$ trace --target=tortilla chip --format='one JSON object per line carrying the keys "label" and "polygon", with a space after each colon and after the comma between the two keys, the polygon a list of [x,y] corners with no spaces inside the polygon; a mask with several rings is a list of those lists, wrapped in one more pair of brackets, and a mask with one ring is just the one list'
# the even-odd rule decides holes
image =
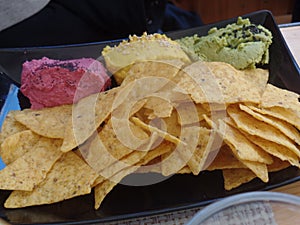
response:
{"label": "tortilla chip", "polygon": [[192,173],[190,168],[188,167],[190,166],[186,166],[182,168],[176,173],[179,174],[188,174]]}
{"label": "tortilla chip", "polygon": [[121,86],[127,85],[129,83],[135,80],[145,77],[163,77],[168,79],[169,80],[173,78],[184,64],[181,60],[160,60],[151,61],[153,60],[149,60],[145,61],[141,61],[133,63],[130,68],[125,78],[122,82]]}
{"label": "tortilla chip", "polygon": [[220,127],[225,130],[222,130],[223,133],[222,133],[224,140],[228,145],[233,147],[237,150],[238,158],[242,160],[265,163],[266,164],[271,164],[272,162],[272,157],[261,148],[254,144],[246,138],[244,134],[234,127],[230,125],[225,126],[224,122],[219,121]]}
{"label": "tortilla chip", "polygon": [[[247,135],[247,138],[252,142],[258,146],[259,146],[271,155],[276,156],[274,157],[278,158],[285,164],[283,161],[287,161],[288,162],[292,165],[296,166],[300,168],[299,159],[297,155],[292,151],[286,147],[284,146],[271,141],[266,140],[257,136],[251,135]],[[273,161],[272,165],[274,163]]]}
{"label": "tortilla chip", "polygon": [[159,156],[155,158],[148,163],[138,168],[136,172],[135,170],[135,173],[157,173],[161,174],[162,169],[161,168],[161,164],[162,160],[161,159],[161,155],[159,155]]}
{"label": "tortilla chip", "polygon": [[299,145],[300,145],[300,134],[298,130],[295,127],[288,123],[282,120],[255,112],[248,107],[244,105],[240,104],[239,106],[241,110],[242,110],[253,116],[255,118],[259,120],[269,124],[273,126],[279,130],[288,137],[294,141]]}
{"label": "tortilla chip", "polygon": [[[193,152],[191,152],[192,155],[187,163],[189,167],[194,175],[198,175],[205,165],[206,159],[209,153],[212,149],[211,150],[211,145],[213,137],[211,130],[207,129],[208,128],[198,127],[200,128],[196,130],[188,129],[191,133],[187,135],[191,137],[193,137],[192,133],[198,134],[198,136],[196,136],[196,144],[195,148]],[[189,150],[192,149],[193,145],[194,144],[190,145],[189,146]],[[190,140],[186,142],[190,144]]]}
{"label": "tortilla chip", "polygon": [[30,130],[26,130],[14,134],[10,136],[5,139],[1,146],[2,152],[1,156],[4,163],[7,165],[24,155],[24,154],[32,149],[35,144],[39,141],[40,137],[40,136],[34,133]]}
{"label": "tortilla chip", "polygon": [[171,114],[173,110],[173,106],[171,102],[170,102],[165,99],[160,98],[157,96],[149,96],[148,98],[147,96],[147,101],[145,105],[143,106],[147,109],[149,109],[153,111],[148,117],[148,119],[153,119],[157,117],[163,118],[164,117],[169,117]]}
{"label": "tortilla chip", "polygon": [[297,93],[287,90],[279,88],[271,84],[268,84],[263,94],[260,104],[261,107],[264,108],[276,107],[280,107],[293,110],[296,113],[300,113],[300,109],[299,96]]}
{"label": "tortilla chip", "polygon": [[217,62],[204,62],[198,61],[184,68],[183,73],[180,73],[176,76],[179,77],[178,85],[188,93],[191,94],[192,99],[197,103],[215,103],[220,104],[225,103],[248,102],[254,102],[258,103],[264,90],[268,80],[268,72],[257,68],[249,80],[248,72],[237,70],[229,64]]}
{"label": "tortilla chip", "polygon": [[98,175],[81,159],[73,152],[68,152],[63,155],[54,165],[52,169],[48,174],[45,180],[34,188],[34,190],[30,192],[26,191],[13,191],[6,201],[4,205],[7,208],[16,208],[29,206],[34,205],[50,204],[82,195],[87,194],[91,192],[91,188],[94,182]]}
{"label": "tortilla chip", "polygon": [[[160,127],[163,127],[162,130],[167,130],[165,131],[175,137],[179,138],[181,133],[182,126],[179,123],[178,118],[179,120],[178,112],[175,110],[173,110],[172,115],[171,113],[170,117],[164,118],[160,120],[158,119],[160,123],[161,120],[162,126]],[[155,123],[155,119],[153,122]],[[156,127],[158,127],[157,125]]]}
{"label": "tortilla chip", "polygon": [[[268,173],[266,164],[259,162],[246,160],[241,158],[239,153],[240,149],[237,149],[234,144],[233,146],[230,142],[226,142],[232,151],[232,152],[237,159],[248,168],[258,177],[263,181],[266,182],[268,182]],[[221,134],[224,134],[227,128],[224,121],[219,121],[219,125],[218,130]]]}
{"label": "tortilla chip", "polygon": [[63,105],[55,107],[48,108],[44,108],[40,110],[36,110],[26,109],[15,115],[15,119],[29,129],[42,136],[50,138],[59,138],[64,139],[64,130],[66,126],[68,119],[71,118],[72,112],[72,105]]}
{"label": "tortilla chip", "polygon": [[261,114],[268,115],[279,119],[285,121],[290,124],[294,126],[299,130],[300,130],[300,114],[294,112],[293,110],[275,106],[274,107],[266,108],[260,108],[256,106],[248,105],[249,108]]}
{"label": "tortilla chip", "polygon": [[251,135],[253,135],[258,136],[262,138],[285,146],[295,153],[299,158],[300,156],[300,151],[289,138],[285,136],[282,132],[270,125],[264,122],[258,120],[252,116],[240,110],[235,106],[230,106],[226,109],[229,115],[234,121],[238,128]]}
{"label": "tortilla chip", "polygon": [[224,186],[225,190],[229,190],[228,191],[233,189],[256,178],[256,176],[252,171],[248,169],[240,168],[236,169],[236,168],[234,169],[226,169],[222,170],[224,181]]}
{"label": "tortilla chip", "polygon": [[160,136],[161,137],[175,144],[186,144],[181,141],[181,140],[166,132],[148,124],[146,124],[138,118],[136,117],[132,117],[131,119],[136,125],[141,127],[143,129],[150,132],[157,132]]}
{"label": "tortilla chip", "polygon": [[286,161],[282,161],[282,160],[276,157],[274,157],[273,162],[272,164],[268,165],[268,171],[270,172],[274,172],[279,171],[288,167],[291,165],[290,163]]}
{"label": "tortilla chip", "polygon": [[[84,158],[95,171],[105,177],[110,177],[121,169],[119,168],[112,170],[110,166],[115,163],[120,163],[121,168],[128,166],[127,164],[128,162],[130,166],[134,164],[147,153],[143,151],[136,151],[135,156],[137,157],[133,163],[131,158],[131,162],[120,161],[123,157],[128,156],[137,149],[129,148],[124,144],[120,140],[116,134],[112,126],[111,119],[104,126],[102,130],[91,141],[90,145],[87,149],[83,149],[79,148]],[[148,135],[141,129],[130,122],[129,123],[130,127],[133,135],[137,138],[148,138]],[[109,174],[104,174],[103,169],[109,169]]]}
{"label": "tortilla chip", "polygon": [[242,168],[246,168],[246,166],[237,159],[235,157],[232,153],[232,151],[228,145],[223,145],[220,149],[212,163],[206,168],[207,170],[211,171],[219,169],[227,169]]}
{"label": "tortilla chip", "polygon": [[55,162],[61,157],[62,153],[59,149],[61,145],[61,140],[50,139],[42,137],[30,150],[21,157],[17,159],[0,171],[0,189],[11,190],[19,190],[30,191],[34,189],[38,184],[44,180],[47,174],[52,167]]}
{"label": "tortilla chip", "polygon": [[177,123],[182,126],[194,124],[195,125],[199,123],[203,118],[202,114],[209,113],[199,104],[197,104],[197,105],[192,102],[183,102],[179,104],[178,104],[175,106],[176,112],[178,119]]}
{"label": "tortilla chip", "polygon": [[9,111],[4,120],[1,128],[0,137],[0,157],[1,155],[1,145],[6,138],[14,134],[23,131],[28,129],[23,125],[17,121],[16,122],[15,115],[19,113],[20,113],[20,111],[16,111],[12,110],[13,111]]}
{"label": "tortilla chip", "polygon": [[95,209],[99,209],[100,206],[104,199],[108,194],[117,184],[118,183],[114,182],[113,181],[108,179],[97,185],[94,189],[94,197],[95,201],[94,206]]}
{"label": "tortilla chip", "polygon": [[166,153],[161,156],[161,162],[162,160],[161,167],[161,172],[163,176],[169,176],[178,173],[182,168],[186,166],[187,161],[183,159],[182,155],[181,157],[181,152],[177,149],[175,145],[174,145],[172,149],[172,151]]}
{"label": "tortilla chip", "polygon": [[[134,165],[128,166],[123,168],[118,172],[108,179],[97,185],[94,190],[95,202],[95,209],[98,209],[106,196],[113,188],[115,186],[126,176],[136,171],[141,167],[139,166],[145,165],[155,158],[159,155],[163,154],[169,150],[171,146],[168,143],[164,142],[163,144],[156,148],[150,151],[138,162]],[[135,152],[130,155],[132,155],[136,154],[136,152]]]}
{"label": "tortilla chip", "polygon": [[[139,166],[140,164],[145,170],[154,171],[151,169],[158,165],[160,169],[162,169],[161,168],[160,164],[162,163],[161,160],[160,156],[168,152],[171,152],[173,147],[174,146],[170,143],[166,141],[165,141],[160,144],[160,145],[153,149],[147,152],[147,154],[138,162]],[[159,158],[159,160],[153,161],[150,166],[147,164],[151,161]]]}
{"label": "tortilla chip", "polygon": [[86,141],[97,129],[107,117],[108,117],[112,110],[112,105],[119,88],[113,88],[108,91],[95,94],[89,96],[80,100],[77,104],[73,105],[72,117],[68,121],[65,127],[64,136],[64,140],[61,149],[64,152],[70,151]]}

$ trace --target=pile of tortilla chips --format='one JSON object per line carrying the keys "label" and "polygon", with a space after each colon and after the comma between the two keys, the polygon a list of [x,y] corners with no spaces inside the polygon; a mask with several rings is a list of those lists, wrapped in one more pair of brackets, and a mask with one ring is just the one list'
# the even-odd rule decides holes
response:
{"label": "pile of tortilla chips", "polygon": [[0,139],[1,146],[0,155],[7,166],[0,172],[0,189],[13,190],[4,205],[8,208],[14,208],[53,203],[93,192],[95,197],[95,209],[99,208],[106,195],[126,176],[133,173],[157,172],[167,177],[177,173],[190,173],[196,175],[205,170],[223,170],[224,186],[227,191],[256,178],[268,183],[268,173],[292,166],[300,167],[299,163],[300,153],[299,147],[300,141],[300,106],[297,94],[267,84],[268,74],[267,70],[257,69],[240,71],[225,63],[211,62],[196,62],[184,67],[182,63],[174,61],[146,61],[133,64],[121,85],[106,92],[95,94],[83,99],[76,104],[36,110],[10,111],[2,127]]}

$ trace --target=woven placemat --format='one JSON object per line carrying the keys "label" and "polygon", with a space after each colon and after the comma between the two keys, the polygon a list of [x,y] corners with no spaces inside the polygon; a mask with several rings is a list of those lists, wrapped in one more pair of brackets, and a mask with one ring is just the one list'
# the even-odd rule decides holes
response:
{"label": "woven placemat", "polygon": [[[266,225],[277,225],[275,220],[274,215],[271,204],[265,202],[263,203],[251,203],[228,208],[225,210],[216,214],[212,217],[205,221],[202,225]],[[189,209],[178,211],[157,215],[147,217],[137,218],[126,220],[107,223],[103,223],[106,225],[183,225],[190,221],[196,213],[203,209],[203,208],[197,208]]]}
{"label": "woven placemat", "polygon": [[187,223],[201,208],[192,208],[194,209],[189,209],[183,210],[167,213],[150,216],[131,219],[107,223],[103,223],[101,224],[108,225],[183,225]]}

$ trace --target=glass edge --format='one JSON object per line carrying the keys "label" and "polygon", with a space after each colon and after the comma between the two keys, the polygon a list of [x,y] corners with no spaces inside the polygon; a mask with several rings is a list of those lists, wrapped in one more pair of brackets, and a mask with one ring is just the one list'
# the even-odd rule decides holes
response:
{"label": "glass edge", "polygon": [[299,206],[300,206],[300,197],[298,196],[285,193],[276,192],[258,191],[253,191],[255,192],[250,192],[238,194],[231,196],[227,197],[212,204],[206,207],[202,210],[195,214],[193,217],[186,225],[198,225],[206,220],[216,213],[220,212],[222,210],[235,205],[242,204],[259,201],[271,201],[289,204],[293,204]]}

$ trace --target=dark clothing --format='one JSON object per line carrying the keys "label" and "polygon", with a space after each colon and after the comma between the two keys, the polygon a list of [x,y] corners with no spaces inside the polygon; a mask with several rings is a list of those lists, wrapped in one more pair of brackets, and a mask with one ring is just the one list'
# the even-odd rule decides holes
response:
{"label": "dark clothing", "polygon": [[109,0],[105,1],[93,0],[52,0],[45,8],[33,16],[15,25],[0,32],[0,47],[19,47],[42,46],[69,44],[75,44],[125,38],[132,34],[140,35],[144,32],[152,33],[160,31],[168,31],[182,29],[202,25],[201,19],[196,14],[182,10],[177,8],[166,0]]}

